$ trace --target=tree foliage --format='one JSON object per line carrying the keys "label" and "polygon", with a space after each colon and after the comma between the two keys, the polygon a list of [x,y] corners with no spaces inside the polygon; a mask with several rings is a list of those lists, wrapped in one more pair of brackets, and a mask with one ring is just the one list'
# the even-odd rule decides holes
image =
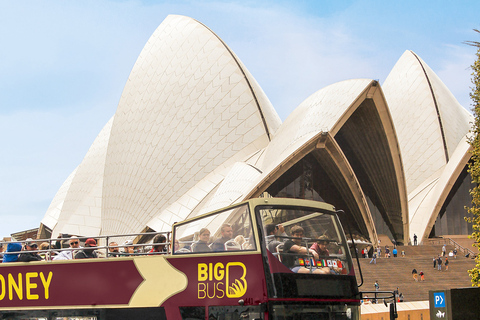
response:
{"label": "tree foliage", "polygon": [[[472,129],[470,141],[469,141],[472,147],[472,156],[469,165],[469,173],[471,174],[473,182],[476,186],[471,190],[472,200],[472,206],[467,210],[472,214],[473,218],[466,218],[467,222],[472,223],[472,233],[469,237],[475,240],[474,245],[479,251],[480,247],[480,165],[480,42],[472,41],[468,41],[467,44],[477,47],[476,60],[472,66],[472,81],[473,85],[471,95],[474,117],[475,118]],[[472,286],[480,286],[480,258],[477,253],[475,260],[477,265],[472,269],[468,271],[472,282]],[[475,29],[474,31],[480,33],[480,31]]]}

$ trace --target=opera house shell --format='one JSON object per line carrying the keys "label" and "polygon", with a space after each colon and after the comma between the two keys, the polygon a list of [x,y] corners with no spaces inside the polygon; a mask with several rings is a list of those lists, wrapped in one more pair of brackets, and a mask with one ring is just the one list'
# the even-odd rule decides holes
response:
{"label": "opera house shell", "polygon": [[263,91],[239,59],[215,33],[194,19],[173,15],[167,17],[150,38],[133,67],[115,114],[99,134],[82,162],[67,179],[56,194],[41,223],[40,232],[44,237],[55,237],[59,234],[90,236],[170,230],[172,223],[254,197],[292,197],[325,201],[335,206],[344,225],[360,238],[376,243],[380,234],[403,243],[410,243],[415,233],[421,241],[432,236],[469,233],[463,207],[470,202],[470,177],[466,170],[470,155],[466,138],[473,118],[457,101],[433,71],[413,52],[406,50],[382,86],[376,80],[364,79],[346,80],[323,88],[301,103],[283,123]]}

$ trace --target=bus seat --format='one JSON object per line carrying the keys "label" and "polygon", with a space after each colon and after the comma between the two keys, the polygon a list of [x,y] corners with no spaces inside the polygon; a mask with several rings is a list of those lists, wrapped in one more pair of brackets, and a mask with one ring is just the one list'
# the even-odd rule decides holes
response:
{"label": "bus seat", "polygon": [[242,250],[241,246],[236,241],[232,239],[225,242],[224,246],[226,251],[238,251]]}
{"label": "bus seat", "polygon": [[277,257],[281,262],[282,260],[281,255],[282,255],[284,247],[284,243],[282,243],[276,246]]}
{"label": "bus seat", "polygon": [[187,248],[181,248],[178,250],[176,250],[176,253],[187,253],[191,252],[191,250]]}

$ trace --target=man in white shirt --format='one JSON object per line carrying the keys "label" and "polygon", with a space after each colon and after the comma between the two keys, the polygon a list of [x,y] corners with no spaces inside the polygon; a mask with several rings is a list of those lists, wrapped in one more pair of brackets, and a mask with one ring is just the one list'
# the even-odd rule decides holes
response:
{"label": "man in white shirt", "polygon": [[[71,260],[73,255],[74,250],[65,250],[63,251],[62,251],[53,258],[53,260]],[[79,242],[79,240],[76,236],[72,236],[69,240],[69,244],[71,249],[81,249]]]}

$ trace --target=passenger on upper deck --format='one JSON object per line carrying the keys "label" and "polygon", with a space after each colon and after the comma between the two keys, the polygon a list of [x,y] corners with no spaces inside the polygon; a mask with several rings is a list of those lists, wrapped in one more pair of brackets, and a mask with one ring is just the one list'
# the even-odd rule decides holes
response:
{"label": "passenger on upper deck", "polygon": [[326,246],[328,245],[328,237],[325,235],[321,235],[323,236],[318,237],[317,242],[314,243],[310,248],[310,249],[315,251],[318,255],[319,256],[329,256],[329,252]]}
{"label": "passenger on upper deck", "polygon": [[26,238],[25,247],[24,245],[23,251],[27,251],[25,252],[20,254],[18,258],[19,263],[20,262],[41,261],[42,259],[40,255],[38,253],[34,252],[27,252],[29,251],[33,251],[37,250],[37,244],[33,242],[33,239],[29,238],[27,240]]}
{"label": "passenger on upper deck", "polygon": [[97,254],[94,249],[91,248],[98,246],[94,238],[88,238],[85,242],[85,248],[75,254],[75,259],[98,258]]}
{"label": "passenger on upper deck", "polygon": [[277,240],[275,236],[287,236],[285,232],[284,227],[280,224],[277,225],[273,224],[266,224],[265,227],[266,240],[267,248],[270,252],[274,253],[278,251],[276,249],[278,245],[283,244],[283,242]]}
{"label": "passenger on upper deck", "polygon": [[20,243],[19,243],[12,242],[8,243],[6,252],[4,255],[3,259],[3,263],[10,262],[14,262],[18,261],[18,257],[19,255],[18,253],[16,254],[8,253],[11,252],[17,252],[21,251],[22,249],[22,247]]}
{"label": "passenger on upper deck", "polygon": [[[65,250],[63,251],[62,251],[53,258],[53,260],[69,260],[73,258],[74,250]],[[69,240],[69,244],[70,248],[75,249],[80,249],[79,240],[76,236],[72,236]]]}
{"label": "passenger on upper deck", "polygon": [[124,243],[125,246],[122,253],[123,256],[128,256],[135,255],[135,247],[133,247],[133,241],[131,240],[126,240]]}
{"label": "passenger on upper deck", "polygon": [[119,257],[120,255],[118,245],[116,242],[110,242],[109,244],[108,253],[108,257]]}
{"label": "passenger on upper deck", "polygon": [[208,245],[208,243],[210,239],[210,231],[206,228],[201,228],[199,232],[199,240],[192,245],[192,252],[211,252],[212,250]]}
{"label": "passenger on upper deck", "polygon": [[294,272],[297,273],[307,273],[326,274],[330,274],[330,268],[326,267],[317,268],[313,267],[310,269],[300,266],[295,266],[295,262],[298,256],[312,254],[315,260],[319,259],[318,258],[318,254],[313,250],[305,247],[301,245],[302,239],[301,239],[304,235],[304,229],[300,226],[295,225],[291,229],[291,234],[294,239],[290,239],[285,242],[283,251],[284,255],[282,255],[282,262]]}
{"label": "passenger on upper deck", "polygon": [[213,252],[218,251],[225,251],[225,242],[232,239],[233,237],[233,230],[230,224],[226,223],[222,225],[221,230],[221,238],[218,239],[214,241],[211,248]]}
{"label": "passenger on upper deck", "polygon": [[149,254],[165,254],[167,253],[166,246],[167,239],[166,239],[165,235],[161,234],[157,234],[153,239],[153,243],[161,243],[163,244],[159,244],[153,245],[153,247],[149,252]]}

